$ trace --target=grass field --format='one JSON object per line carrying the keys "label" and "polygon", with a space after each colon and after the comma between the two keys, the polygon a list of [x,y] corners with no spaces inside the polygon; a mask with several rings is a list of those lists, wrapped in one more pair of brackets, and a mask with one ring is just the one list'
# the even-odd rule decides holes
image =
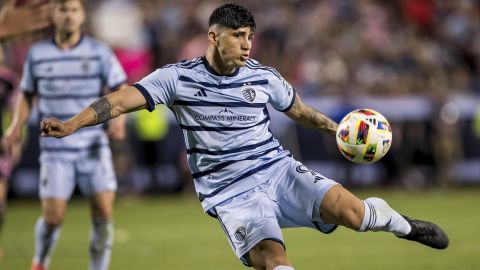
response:
{"label": "grass field", "polygon": [[[451,244],[447,250],[441,251],[433,250],[412,242],[404,241],[385,233],[356,233],[341,227],[332,235],[325,235],[310,229],[290,229],[284,230],[287,252],[296,269],[345,269],[360,270],[364,269],[415,270],[443,269],[468,270],[480,269],[480,189],[465,189],[452,191],[365,191],[355,192],[362,198],[373,196],[383,197],[395,208],[405,214],[434,221],[442,225],[450,236]],[[173,197],[159,196],[142,198],[119,198],[115,208],[115,232],[116,236],[111,266],[111,270],[134,269],[146,270],[151,269],[246,269],[235,257],[217,221],[202,213],[199,202],[195,198],[188,196]],[[33,225],[40,212],[38,201],[28,201],[12,200],[9,206],[7,218],[2,238],[2,244],[5,250],[5,257],[0,263],[0,269],[7,270],[28,269],[33,251]],[[71,203],[56,250],[52,259],[51,270],[64,270],[87,269],[88,260],[89,216],[87,205],[83,199],[74,199]]]}

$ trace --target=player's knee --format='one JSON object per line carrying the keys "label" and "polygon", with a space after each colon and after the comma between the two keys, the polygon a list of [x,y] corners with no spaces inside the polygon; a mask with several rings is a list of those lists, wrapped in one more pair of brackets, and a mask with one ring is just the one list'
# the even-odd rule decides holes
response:
{"label": "player's knee", "polygon": [[263,254],[266,255],[259,258],[257,256],[257,260],[252,261],[251,264],[254,269],[259,270],[272,269],[280,265],[289,265],[289,263],[286,257],[287,256],[278,255],[274,255],[268,254],[270,255]]}
{"label": "player's knee", "polygon": [[63,221],[63,215],[61,215],[57,213],[48,213],[44,215],[45,224],[50,227],[56,227],[61,225]]}
{"label": "player's knee", "polygon": [[253,268],[258,270],[271,269],[279,265],[289,265],[283,246],[278,243],[267,240],[268,241],[263,241],[256,245],[249,251],[248,255],[249,261]]}

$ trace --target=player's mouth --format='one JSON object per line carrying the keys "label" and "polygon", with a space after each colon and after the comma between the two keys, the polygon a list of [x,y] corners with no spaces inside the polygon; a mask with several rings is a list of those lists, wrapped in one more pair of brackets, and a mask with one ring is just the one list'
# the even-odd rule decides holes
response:
{"label": "player's mouth", "polygon": [[249,54],[243,54],[242,56],[241,54],[240,60],[244,62],[245,60],[246,62],[249,58]]}

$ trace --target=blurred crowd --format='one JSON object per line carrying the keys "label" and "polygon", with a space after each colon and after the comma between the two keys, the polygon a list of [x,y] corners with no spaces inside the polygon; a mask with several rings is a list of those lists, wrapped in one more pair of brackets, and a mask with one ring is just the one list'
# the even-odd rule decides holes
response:
{"label": "blurred crowd", "polygon": [[[408,168],[424,163],[432,172],[424,174],[423,178],[436,177],[441,182],[448,182],[453,163],[465,157],[465,150],[471,158],[480,158],[480,130],[473,125],[480,120],[480,111],[463,119],[459,117],[459,109],[447,102],[451,94],[476,98],[480,97],[480,0],[267,0],[261,1],[245,0],[239,2],[250,9],[256,18],[257,27],[251,56],[265,65],[275,67],[296,89],[307,100],[316,98],[370,96],[393,98],[409,96],[426,96],[434,105],[429,119],[393,121],[395,139],[392,151],[397,153],[384,162],[390,175],[409,177]],[[100,1],[86,0],[88,20],[84,32],[110,43],[126,70],[132,84],[155,69],[169,63],[201,56],[207,47],[206,36],[208,16],[213,9],[225,1],[177,0],[106,0]],[[19,75],[29,44],[48,35],[48,30],[8,41],[4,44],[6,65]],[[139,124],[134,124],[136,141],[147,142],[147,147],[135,147],[135,149],[165,149],[165,146],[151,146],[166,138],[165,126],[151,136]],[[152,155],[144,164],[160,161],[180,162],[181,158],[162,158]],[[127,153],[122,164],[129,165]],[[155,116],[165,119],[165,112]],[[417,108],[404,108],[411,111]]]}
{"label": "blurred crowd", "polygon": [[[257,28],[252,56],[265,65],[276,67],[302,94],[315,96],[348,94],[401,95],[419,93],[431,95],[448,91],[458,91],[478,94],[480,90],[479,66],[480,56],[480,0],[395,0],[272,0],[260,1],[246,0],[241,2],[256,14]],[[131,58],[143,60],[147,67],[133,74],[132,81],[137,79],[155,67],[202,55],[207,44],[205,40],[208,17],[212,9],[224,1],[176,0],[110,0],[98,1],[86,0],[89,18],[86,32],[104,39],[120,51],[134,51],[138,54],[128,56],[131,65],[142,65]],[[23,57],[13,57],[9,60],[17,72]]]}
{"label": "blurred crowd", "polygon": [[[250,1],[241,1],[256,15],[257,29],[252,56],[266,65],[276,67],[302,94],[316,96],[349,94],[400,95],[416,93],[433,94],[449,91],[480,93],[479,63],[480,59],[480,2],[475,0],[399,0],[395,1],[383,0],[280,0]],[[183,59],[193,58],[202,54],[206,45],[205,39],[208,16],[212,9],[223,1],[168,0],[158,1],[114,1],[106,2],[104,11],[90,13],[94,19],[91,26],[100,25],[102,21],[109,21],[112,26],[96,33],[106,36],[124,35],[124,40],[116,40],[119,47],[144,45],[153,55],[152,65],[156,67]],[[133,30],[138,33],[133,35],[123,27],[126,17],[133,21],[136,15],[140,24]],[[125,2],[124,17],[113,9],[119,2]],[[91,2],[94,9],[103,4]],[[110,17],[116,17],[117,24],[113,23]],[[103,17],[94,14],[103,13]]]}

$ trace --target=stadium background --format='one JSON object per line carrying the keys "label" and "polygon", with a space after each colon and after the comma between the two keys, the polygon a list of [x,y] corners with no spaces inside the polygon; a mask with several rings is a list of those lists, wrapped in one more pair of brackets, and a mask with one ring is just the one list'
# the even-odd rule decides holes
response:
{"label": "stadium background", "polygon": [[[294,155],[309,167],[354,189],[363,197],[374,195],[384,197],[404,213],[439,221],[452,236],[452,246],[441,254],[378,234],[360,235],[344,230],[327,237],[308,230],[286,231],[287,246],[290,257],[299,269],[316,269],[315,263],[320,261],[325,268],[346,269],[478,269],[480,265],[480,217],[476,208],[480,202],[480,4],[474,0],[398,0],[278,1],[240,1],[252,10],[256,18],[257,29],[252,56],[262,63],[276,68],[295,88],[307,103],[338,121],[353,108],[370,107],[384,114],[391,123],[394,137],[391,152],[378,163],[371,165],[355,165],[345,160],[338,151],[333,137],[298,127],[281,114],[271,109],[273,132]],[[188,269],[194,266],[204,269],[242,269],[230,250],[218,223],[201,213],[200,204],[196,201],[186,164],[182,135],[168,111],[162,107],[153,114],[137,113],[128,116],[128,141],[112,143],[120,188],[116,209],[116,241],[111,269]],[[85,32],[108,42],[114,49],[133,83],[157,67],[202,55],[206,47],[206,22],[211,11],[224,1],[130,1],[113,0],[109,1],[86,1],[88,18]],[[39,205],[36,199],[38,178],[38,120],[34,112],[30,120],[22,160],[10,182],[10,205],[2,240],[7,255],[0,263],[0,269],[24,269],[28,267],[33,247],[33,224],[39,213]],[[88,232],[87,206],[79,195],[73,199],[51,269],[86,269]],[[20,74],[26,51],[31,43],[48,35],[47,31],[9,41],[5,45],[6,65]]]}

